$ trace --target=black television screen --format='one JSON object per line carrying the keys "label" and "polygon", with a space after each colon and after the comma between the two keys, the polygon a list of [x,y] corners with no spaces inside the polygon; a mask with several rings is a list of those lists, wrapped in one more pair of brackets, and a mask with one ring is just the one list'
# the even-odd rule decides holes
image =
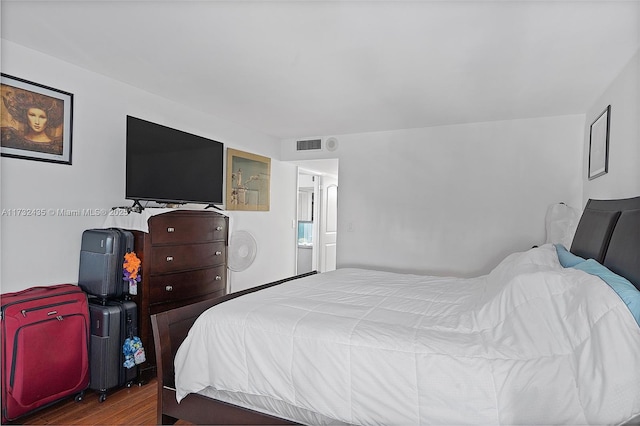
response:
{"label": "black television screen", "polygon": [[216,141],[133,117],[127,115],[126,146],[126,200],[146,200],[170,203],[192,203],[223,204],[223,167],[224,145]]}

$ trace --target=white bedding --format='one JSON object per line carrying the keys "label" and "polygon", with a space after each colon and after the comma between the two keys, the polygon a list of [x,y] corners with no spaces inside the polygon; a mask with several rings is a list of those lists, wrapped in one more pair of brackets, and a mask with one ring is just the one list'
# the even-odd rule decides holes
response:
{"label": "white bedding", "polygon": [[[619,424],[640,413],[640,328],[618,295],[598,278],[570,268],[561,268],[553,245],[545,246],[509,256],[487,276],[469,279],[433,277],[354,269],[341,269],[296,280],[225,302],[205,312],[196,322],[175,357],[177,399],[208,388],[266,399],[344,423],[398,425],[439,424]],[[273,414],[303,422],[290,412]]]}

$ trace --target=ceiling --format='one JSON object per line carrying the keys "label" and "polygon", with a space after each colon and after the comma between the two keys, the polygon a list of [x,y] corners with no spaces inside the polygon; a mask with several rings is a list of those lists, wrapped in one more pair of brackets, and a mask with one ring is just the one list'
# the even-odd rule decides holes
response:
{"label": "ceiling", "polygon": [[323,136],[485,121],[584,113],[640,48],[640,1],[426,1],[268,1],[166,1],[59,1],[3,0],[1,4],[1,37],[241,125],[281,139]]}

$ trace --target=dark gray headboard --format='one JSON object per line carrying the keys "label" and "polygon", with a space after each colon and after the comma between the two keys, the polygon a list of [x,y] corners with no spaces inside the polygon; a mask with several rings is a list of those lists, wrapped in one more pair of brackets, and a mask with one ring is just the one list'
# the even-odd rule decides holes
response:
{"label": "dark gray headboard", "polygon": [[626,199],[608,200],[596,200],[590,199],[587,204],[577,227],[570,251],[581,257],[594,259],[616,273],[626,278],[640,290],[640,197]]}

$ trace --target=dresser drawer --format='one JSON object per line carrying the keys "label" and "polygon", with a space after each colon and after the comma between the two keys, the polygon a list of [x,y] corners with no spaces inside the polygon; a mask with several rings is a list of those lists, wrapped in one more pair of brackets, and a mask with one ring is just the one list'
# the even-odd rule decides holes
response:
{"label": "dresser drawer", "polygon": [[219,242],[155,247],[152,251],[151,266],[151,274],[154,275],[170,272],[175,272],[183,270],[194,269],[224,264],[226,260],[226,248],[224,240]]}
{"label": "dresser drawer", "polygon": [[155,216],[151,218],[149,228],[152,245],[165,244],[173,244],[190,243],[225,240],[227,232],[225,218],[221,216],[203,215],[183,215],[178,213],[174,214],[167,214]]}
{"label": "dresser drawer", "polygon": [[212,268],[203,269],[177,273],[167,274],[160,276],[152,276],[149,281],[150,290],[149,295],[149,301],[150,305],[167,302],[174,302],[186,298],[191,298],[216,292],[224,289],[226,285],[226,266],[222,265]]}

